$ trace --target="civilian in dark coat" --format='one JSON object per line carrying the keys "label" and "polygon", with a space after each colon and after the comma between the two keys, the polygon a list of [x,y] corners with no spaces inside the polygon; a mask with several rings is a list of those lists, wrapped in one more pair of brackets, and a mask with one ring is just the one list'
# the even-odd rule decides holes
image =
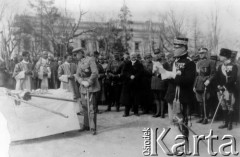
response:
{"label": "civilian in dark coat", "polygon": [[142,101],[141,106],[142,104],[143,113],[148,113],[150,109],[153,109],[153,105],[152,107],[153,102],[153,100],[152,102],[153,97],[151,89],[152,72],[153,66],[152,57],[150,53],[146,53],[144,57],[143,66],[144,67],[143,76],[141,80],[142,92],[142,96],[141,94]]}
{"label": "civilian in dark coat", "polygon": [[143,71],[143,66],[137,59],[137,54],[135,53],[131,53],[130,58],[131,61],[126,62],[126,64],[125,64],[122,72],[123,84],[123,89],[121,97],[121,102],[124,106],[125,104],[125,114],[123,115],[124,117],[129,116],[129,112],[132,104],[134,114],[138,116],[138,106],[140,102],[139,101],[140,91],[139,91],[141,87],[140,88],[141,79]]}

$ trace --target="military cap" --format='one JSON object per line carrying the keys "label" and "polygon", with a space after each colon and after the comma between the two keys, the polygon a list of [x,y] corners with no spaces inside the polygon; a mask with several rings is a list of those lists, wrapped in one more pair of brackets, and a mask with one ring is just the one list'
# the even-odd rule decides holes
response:
{"label": "military cap", "polygon": [[22,56],[26,56],[30,54],[29,53],[28,51],[23,51],[22,54]]}
{"label": "military cap", "polygon": [[224,48],[223,47],[220,51],[220,54],[218,55],[225,57],[229,59],[229,57],[230,59],[232,55],[232,51],[228,49]]}
{"label": "military cap", "polygon": [[204,53],[208,52],[208,49],[204,47],[201,48],[197,51],[200,53]]}
{"label": "military cap", "polygon": [[174,40],[174,46],[187,46],[188,44],[188,38],[176,37]]}

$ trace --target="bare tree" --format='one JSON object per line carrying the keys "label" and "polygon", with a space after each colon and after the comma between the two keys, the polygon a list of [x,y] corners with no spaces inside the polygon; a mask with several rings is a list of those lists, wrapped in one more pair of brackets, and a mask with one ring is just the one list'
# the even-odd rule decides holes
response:
{"label": "bare tree", "polygon": [[178,14],[172,9],[170,9],[170,10],[163,14],[159,14],[159,18],[158,29],[157,27],[156,32],[158,35],[159,48],[162,50],[169,52],[171,52],[171,48],[172,46],[173,40],[175,37],[184,36],[186,33],[185,23],[185,19],[183,15],[179,14]]}
{"label": "bare tree", "polygon": [[[52,0],[37,0],[33,2],[29,2],[30,6],[34,9],[37,15],[40,20],[40,33],[39,30],[39,26],[34,25],[35,29],[37,29],[41,36],[41,41],[44,37],[46,38],[50,41],[54,52],[59,50],[56,50],[59,46],[63,48],[63,52],[65,52],[72,48],[70,43],[71,43],[73,39],[85,33],[92,31],[92,29],[84,30],[79,32],[79,28],[82,20],[82,17],[87,13],[81,10],[80,9],[78,19],[76,21],[65,9],[65,12],[61,12],[59,9],[54,6],[54,1]],[[60,53],[63,55],[61,52]]]}
{"label": "bare tree", "polygon": [[216,54],[218,51],[219,41],[221,33],[221,29],[219,21],[219,9],[217,4],[216,4],[214,9],[210,11],[210,16],[208,17],[209,23],[210,28],[208,34],[209,46],[212,51],[213,54]]}

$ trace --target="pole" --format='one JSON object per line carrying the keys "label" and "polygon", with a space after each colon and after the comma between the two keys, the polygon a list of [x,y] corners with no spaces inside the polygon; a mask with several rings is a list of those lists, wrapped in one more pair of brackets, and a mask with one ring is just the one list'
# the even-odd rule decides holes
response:
{"label": "pole", "polygon": [[212,124],[214,120],[220,105],[223,99],[223,92],[222,94],[219,101],[218,105],[215,112],[210,125],[210,130],[212,128]]}
{"label": "pole", "polygon": [[63,101],[76,102],[77,102],[77,101],[70,99],[62,98],[52,97],[48,96],[44,96],[40,95],[30,94],[32,97],[36,97],[43,98],[56,100]]}
{"label": "pole", "polygon": [[204,94],[203,97],[204,95],[203,100],[204,114],[204,119],[207,119],[206,106],[206,86],[204,90]]}
{"label": "pole", "polygon": [[91,132],[91,126],[90,113],[90,103],[89,92],[89,88],[87,88],[87,103],[88,109],[87,110],[88,114],[89,126]]}
{"label": "pole", "polygon": [[9,97],[19,102],[19,101],[29,105],[40,109],[51,113],[54,114],[55,114],[62,117],[67,118],[68,118],[68,115],[66,115],[62,113],[49,109],[48,109],[44,107],[42,107],[30,102],[17,98],[10,95],[8,95]]}

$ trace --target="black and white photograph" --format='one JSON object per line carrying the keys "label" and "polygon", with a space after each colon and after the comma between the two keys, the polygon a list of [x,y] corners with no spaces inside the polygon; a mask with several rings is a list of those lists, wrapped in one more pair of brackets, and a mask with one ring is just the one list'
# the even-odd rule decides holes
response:
{"label": "black and white photograph", "polygon": [[240,52],[240,6],[240,1],[236,0],[0,0],[0,157],[136,157],[155,156],[164,157],[177,156],[190,157],[194,156],[207,157],[240,156]]}

